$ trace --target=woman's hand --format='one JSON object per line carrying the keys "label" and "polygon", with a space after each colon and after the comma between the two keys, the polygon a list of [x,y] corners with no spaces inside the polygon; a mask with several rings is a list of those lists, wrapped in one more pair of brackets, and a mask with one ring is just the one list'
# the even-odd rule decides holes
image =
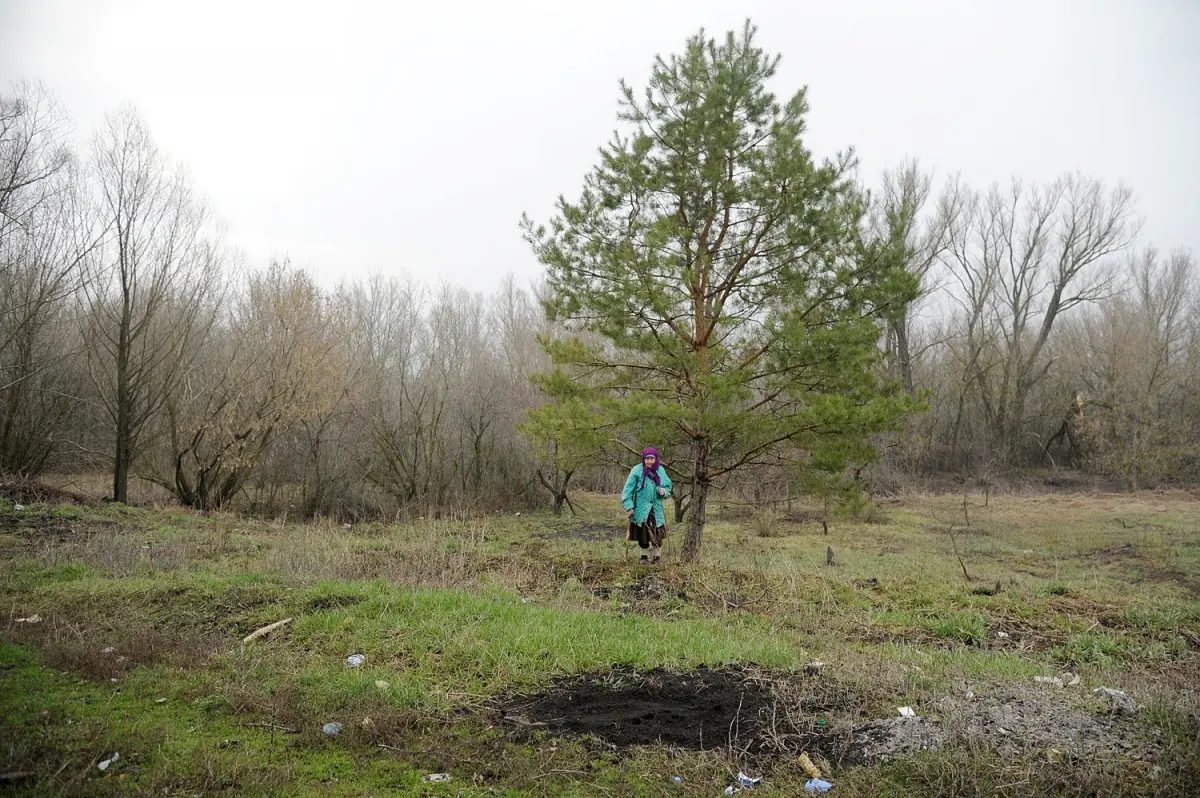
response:
{"label": "woman's hand", "polygon": [[632,519],[634,511],[631,507],[630,509],[627,509],[627,518]]}
{"label": "woman's hand", "polygon": [[665,497],[666,493],[666,489],[660,486],[657,489],[658,496],[661,497]]}

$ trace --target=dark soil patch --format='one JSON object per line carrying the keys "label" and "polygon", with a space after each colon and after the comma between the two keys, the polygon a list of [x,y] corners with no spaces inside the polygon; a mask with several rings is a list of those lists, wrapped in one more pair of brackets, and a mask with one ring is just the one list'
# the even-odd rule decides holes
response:
{"label": "dark soil patch", "polygon": [[17,504],[70,504],[91,505],[97,503],[92,499],[80,494],[52,487],[33,480],[8,480],[0,482],[0,498],[7,499]]}
{"label": "dark soil patch", "polygon": [[614,746],[664,744],[693,749],[711,749],[733,744],[743,748],[758,738],[760,710],[773,704],[772,692],[744,671],[700,669],[686,674],[671,674],[659,668],[645,673],[623,670],[563,679],[542,695],[516,697],[501,706],[505,722],[521,727],[544,728],[555,734],[593,735]]}
{"label": "dark soil patch", "polygon": [[688,603],[692,600],[687,592],[656,578],[650,577],[625,585],[599,585],[591,589],[593,595],[599,598],[609,598],[617,596],[633,601],[650,601],[677,598]]}
{"label": "dark soil patch", "polygon": [[1128,559],[1141,557],[1139,553],[1132,543],[1128,543],[1095,550],[1082,554],[1081,560],[1093,561],[1106,564]]}
{"label": "dark soil patch", "polygon": [[14,513],[0,514],[0,529],[11,531],[27,541],[52,539],[61,541],[75,537],[79,530],[75,524],[47,513],[23,511]]}
{"label": "dark soil patch", "polygon": [[544,539],[568,539],[592,542],[601,542],[622,539],[625,530],[619,526],[591,523],[585,523],[569,529],[541,532],[533,536]]}
{"label": "dark soil patch", "polygon": [[1143,564],[1140,569],[1143,579],[1169,584],[1175,584],[1190,593],[1193,597],[1200,598],[1200,578],[1176,568],[1166,567],[1157,567]]}

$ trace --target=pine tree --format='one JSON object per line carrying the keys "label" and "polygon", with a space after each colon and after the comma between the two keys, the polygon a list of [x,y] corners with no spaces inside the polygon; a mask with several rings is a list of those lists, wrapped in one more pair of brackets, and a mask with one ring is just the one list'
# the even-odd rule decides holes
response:
{"label": "pine tree", "polygon": [[855,186],[853,152],[817,164],[802,142],[808,106],[803,88],[783,104],[766,88],[780,61],[753,44],[756,31],[748,21],[740,35],[730,31],[722,44],[699,33],[688,40],[683,54],[655,60],[648,86],[640,96],[624,81],[618,119],[626,127],[605,146],[576,203],[560,198],[548,227],[524,218],[524,234],[547,271],[549,317],[577,335],[560,335],[545,342],[559,376],[541,383],[551,398],[557,389],[579,402],[579,389],[564,390],[564,376],[587,383],[590,401],[610,429],[623,430],[630,440],[690,451],[691,502],[684,544],[684,560],[695,561],[700,555],[709,488],[734,472],[805,452],[835,459],[838,448],[860,454],[871,434],[892,427],[908,404],[899,391],[876,377],[881,329],[914,296],[915,286],[895,245],[866,239],[867,197]]}

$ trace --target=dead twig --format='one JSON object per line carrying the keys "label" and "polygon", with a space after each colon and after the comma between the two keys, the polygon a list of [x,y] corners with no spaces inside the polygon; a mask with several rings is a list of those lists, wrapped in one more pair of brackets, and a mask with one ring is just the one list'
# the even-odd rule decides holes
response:
{"label": "dead twig", "polygon": [[961,567],[967,582],[971,582],[972,580],[959,551],[954,533],[955,522],[950,522],[947,532],[951,540],[954,553]]}
{"label": "dead twig", "polygon": [[281,627],[291,622],[293,618],[289,617],[260,628],[243,638],[242,643],[245,644],[265,635],[276,629]]}
{"label": "dead twig", "polygon": [[238,727],[252,727],[267,728],[282,731],[291,734],[298,734],[298,730],[285,726],[263,722],[238,722],[231,725]]}

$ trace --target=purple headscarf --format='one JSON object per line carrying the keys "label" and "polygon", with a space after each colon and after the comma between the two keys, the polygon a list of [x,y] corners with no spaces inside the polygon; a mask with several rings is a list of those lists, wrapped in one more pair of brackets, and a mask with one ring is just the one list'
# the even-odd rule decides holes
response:
{"label": "purple headscarf", "polygon": [[[660,477],[658,472],[658,468],[661,462],[658,454],[658,450],[654,447],[648,447],[644,449],[642,456],[643,470],[643,475],[653,481],[656,485],[660,485]],[[647,457],[653,455],[656,460],[655,466],[651,471],[645,468],[644,462]]]}

